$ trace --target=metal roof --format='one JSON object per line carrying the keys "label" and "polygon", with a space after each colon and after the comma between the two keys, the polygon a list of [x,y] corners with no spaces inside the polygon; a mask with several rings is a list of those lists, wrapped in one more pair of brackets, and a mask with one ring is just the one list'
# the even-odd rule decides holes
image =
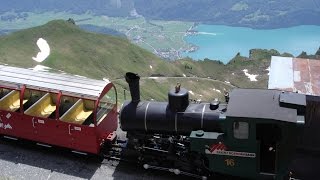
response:
{"label": "metal roof", "polygon": [[88,98],[95,98],[95,99],[99,97],[102,91],[109,82],[81,77],[69,75],[53,73],[45,72],[41,72],[28,69],[6,66],[0,65],[0,85],[8,85],[21,87],[23,85],[30,88],[48,91],[55,92],[61,91],[64,95],[78,96]]}
{"label": "metal roof", "polygon": [[251,89],[234,89],[230,94],[230,100],[228,104],[226,116],[229,117],[245,118],[268,119],[297,123],[297,110],[292,108],[284,107],[280,106],[279,100],[281,95],[285,95],[295,99],[295,100],[288,102],[299,105],[306,105],[305,99],[305,95],[295,93],[287,92],[282,93],[281,91],[275,90]]}
{"label": "metal roof", "polygon": [[268,85],[268,89],[277,89],[296,92],[309,95],[315,95],[320,96],[320,60],[306,59],[297,58],[285,57],[272,56],[271,63],[269,81]]}

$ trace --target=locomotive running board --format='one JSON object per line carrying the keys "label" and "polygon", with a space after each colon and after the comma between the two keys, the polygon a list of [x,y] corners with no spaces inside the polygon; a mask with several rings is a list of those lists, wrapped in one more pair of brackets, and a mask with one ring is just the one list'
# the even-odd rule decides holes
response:
{"label": "locomotive running board", "polygon": [[207,180],[207,177],[206,176],[202,176],[190,173],[184,171],[180,171],[179,169],[168,168],[164,167],[154,166],[146,164],[145,165],[144,163],[143,168],[147,170],[147,169],[151,169],[158,170],[167,171],[173,173],[177,175],[181,175],[180,174],[195,178],[205,180]]}

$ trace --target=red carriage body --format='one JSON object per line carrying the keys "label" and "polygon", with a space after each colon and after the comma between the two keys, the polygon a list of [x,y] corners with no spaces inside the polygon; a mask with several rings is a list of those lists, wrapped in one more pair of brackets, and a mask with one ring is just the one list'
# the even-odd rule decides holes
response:
{"label": "red carriage body", "polygon": [[117,95],[116,90],[113,84],[109,82],[74,76],[44,72],[39,72],[31,70],[6,66],[0,66],[0,134],[8,138],[16,139],[21,138],[38,142],[38,144],[46,146],[52,145],[69,148],[75,152],[86,153],[99,154],[103,143],[107,141],[112,141],[115,137],[115,132],[117,128]]}

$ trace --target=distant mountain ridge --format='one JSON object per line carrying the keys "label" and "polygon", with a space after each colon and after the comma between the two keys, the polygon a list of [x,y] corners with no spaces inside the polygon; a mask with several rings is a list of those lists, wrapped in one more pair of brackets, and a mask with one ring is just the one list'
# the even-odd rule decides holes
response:
{"label": "distant mountain ridge", "polygon": [[[219,24],[235,26],[243,26],[255,28],[276,28],[300,25],[320,25],[320,1],[316,0],[282,0],[280,1],[270,0],[182,0],[94,0],[89,1],[83,0],[68,0],[64,1],[48,0],[11,0],[9,1],[1,0],[0,14],[10,11],[21,12],[37,12],[56,11],[54,12],[65,11],[77,14],[82,14],[88,12],[98,15],[130,17],[128,16],[143,16],[148,19],[174,20],[189,21],[213,24]],[[12,15],[5,15],[1,16],[1,20],[10,20]],[[20,15],[22,18],[25,14]]]}
{"label": "distant mountain ridge", "polygon": [[[200,22],[212,24],[218,24],[236,26],[243,26],[255,28],[275,28],[302,25],[320,25],[320,1],[316,0],[283,0],[279,1],[269,0],[199,0],[195,1],[191,0],[177,0],[173,1],[169,0],[135,0],[135,7],[138,13],[152,19],[177,20],[182,20]],[[148,8],[144,8],[144,4],[148,3]]]}
{"label": "distant mountain ridge", "polygon": [[4,0],[1,0],[0,13],[4,13],[9,11],[24,12],[33,12],[40,13],[48,11],[56,11],[54,12],[62,11],[66,11],[77,14],[82,14],[87,12],[91,12],[98,15],[122,16],[128,16],[133,7],[133,1],[131,0],[72,0],[63,0],[65,1],[57,0],[12,0],[8,1]]}

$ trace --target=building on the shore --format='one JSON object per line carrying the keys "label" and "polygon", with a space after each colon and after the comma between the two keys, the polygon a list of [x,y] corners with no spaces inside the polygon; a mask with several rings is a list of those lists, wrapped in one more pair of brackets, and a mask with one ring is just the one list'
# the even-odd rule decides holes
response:
{"label": "building on the shore", "polygon": [[288,57],[284,57],[272,56],[270,70],[269,80],[268,85],[268,89],[278,89],[286,91],[290,91],[308,95],[307,96],[306,111],[305,128],[302,136],[300,140],[300,147],[310,150],[320,151],[320,130],[319,132],[320,124],[320,60],[306,59]]}

